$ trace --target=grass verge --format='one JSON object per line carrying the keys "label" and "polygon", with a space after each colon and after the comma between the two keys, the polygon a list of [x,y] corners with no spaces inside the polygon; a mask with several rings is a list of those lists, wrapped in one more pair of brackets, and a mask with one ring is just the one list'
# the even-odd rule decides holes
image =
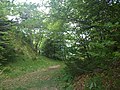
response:
{"label": "grass verge", "polygon": [[17,60],[15,62],[7,64],[6,66],[2,67],[1,66],[1,71],[0,80],[4,79],[7,78],[5,79],[10,78],[14,78],[24,74],[30,72],[36,71],[37,69],[48,68],[50,66],[59,65],[57,64],[61,65],[62,68],[64,66],[63,62],[55,60],[50,59],[43,56],[41,56],[36,60],[25,59],[17,58]]}

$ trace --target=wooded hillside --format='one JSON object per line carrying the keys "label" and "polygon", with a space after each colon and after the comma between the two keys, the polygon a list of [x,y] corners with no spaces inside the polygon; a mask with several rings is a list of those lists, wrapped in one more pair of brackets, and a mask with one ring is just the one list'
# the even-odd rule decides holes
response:
{"label": "wooded hillside", "polygon": [[[17,60],[17,58],[22,58],[22,60],[26,60],[26,58],[34,61],[38,60],[39,56],[45,56],[52,59],[56,60],[60,60],[66,64],[65,71],[67,75],[72,77],[72,84],[75,83],[76,90],[119,90],[120,88],[120,30],[120,0],[51,0],[43,1],[42,5],[39,3],[18,3],[14,0],[0,0],[0,67],[6,66],[10,63],[15,63]],[[41,6],[45,8],[44,10],[40,10]],[[79,85],[84,84],[82,87]]]}

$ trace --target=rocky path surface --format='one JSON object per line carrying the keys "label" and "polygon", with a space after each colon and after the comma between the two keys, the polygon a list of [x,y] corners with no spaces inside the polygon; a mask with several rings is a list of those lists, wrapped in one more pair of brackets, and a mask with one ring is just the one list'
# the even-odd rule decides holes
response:
{"label": "rocky path surface", "polygon": [[40,70],[39,69],[36,71],[29,73],[26,74],[18,77],[17,78],[13,78],[12,80],[12,78],[4,80],[1,82],[2,89],[0,90],[61,90],[61,86],[60,88],[58,84],[59,84],[59,82],[55,80],[59,77],[60,77],[60,65],[56,65],[54,66],[50,66],[49,68]]}

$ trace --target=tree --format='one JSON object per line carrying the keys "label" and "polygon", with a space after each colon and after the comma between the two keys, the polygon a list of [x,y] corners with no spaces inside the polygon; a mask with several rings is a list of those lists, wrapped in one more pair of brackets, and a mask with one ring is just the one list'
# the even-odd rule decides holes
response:
{"label": "tree", "polygon": [[[87,0],[82,1],[76,0],[71,0],[57,1],[51,0],[50,4],[52,8],[51,11],[51,17],[53,17],[57,19],[61,19],[65,21],[64,24],[64,26],[68,25],[66,29],[67,30],[70,28],[75,34],[71,33],[74,35],[74,44],[69,48],[68,53],[72,53],[71,54],[66,62],[69,67],[69,69],[74,69],[70,71],[75,71],[81,73],[89,72],[93,71],[98,68],[103,69],[108,69],[115,61],[118,62],[119,58],[119,42],[118,38],[120,37],[119,28],[119,17],[120,17],[118,13],[119,13],[119,5],[120,3],[116,1],[110,1],[100,0],[102,1],[96,0],[91,1]],[[112,14],[114,11],[114,15]]]}
{"label": "tree", "polygon": [[[21,37],[21,40],[29,45],[36,54],[39,54],[40,53],[40,49],[39,47],[41,43],[46,29],[45,30],[44,24],[43,22],[45,18],[45,14],[38,10],[39,5],[31,3],[21,3],[17,5],[14,10],[13,14],[15,13],[16,16],[20,16],[17,18],[18,22],[18,27],[17,25],[18,29],[16,31],[17,35],[16,33],[16,36]],[[18,36],[18,34],[19,32],[20,36]]]}
{"label": "tree", "polygon": [[47,38],[45,38],[45,40],[42,45],[41,48],[43,56],[44,55],[48,57],[53,59],[64,60],[65,58],[65,46],[66,48],[64,37],[63,32],[57,32],[55,33],[54,31],[53,33],[47,36]]}
{"label": "tree", "polygon": [[[13,30],[12,26],[13,22],[7,19],[6,16],[9,15],[10,11],[11,10],[8,11],[7,9],[10,9],[11,5],[12,5],[11,2],[10,2],[6,0],[4,1],[0,1],[0,8],[1,6],[0,14],[1,12],[0,19],[0,64],[2,64],[10,61],[11,60],[13,59],[11,58],[15,56],[14,50],[14,46],[12,44],[12,36],[13,38],[12,34],[13,34],[12,28]],[[5,7],[7,8],[4,8]]]}

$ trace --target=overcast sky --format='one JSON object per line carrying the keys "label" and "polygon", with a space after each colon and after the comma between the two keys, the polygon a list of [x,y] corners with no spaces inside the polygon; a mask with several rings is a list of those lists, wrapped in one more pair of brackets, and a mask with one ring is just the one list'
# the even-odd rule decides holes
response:
{"label": "overcast sky", "polygon": [[[13,0],[17,3],[25,3],[23,2],[31,3],[29,2],[35,3],[39,3],[41,6],[43,1],[45,3],[50,0]],[[49,8],[45,8],[43,5],[42,7],[38,8],[39,10],[45,12],[45,13],[49,13]]]}
{"label": "overcast sky", "polygon": [[[41,4],[43,0],[15,0],[17,2],[28,2],[37,3]],[[47,0],[44,0],[45,1]]]}
{"label": "overcast sky", "polygon": [[[29,2],[35,3],[39,3],[41,6],[43,1],[44,3],[50,0],[14,0],[15,3],[25,3],[23,2],[31,3]],[[50,9],[43,6],[39,8],[38,9],[38,10],[46,13],[47,14],[48,14]],[[15,20],[13,19],[19,16],[8,16],[10,15],[7,16],[10,21],[12,19]]]}

